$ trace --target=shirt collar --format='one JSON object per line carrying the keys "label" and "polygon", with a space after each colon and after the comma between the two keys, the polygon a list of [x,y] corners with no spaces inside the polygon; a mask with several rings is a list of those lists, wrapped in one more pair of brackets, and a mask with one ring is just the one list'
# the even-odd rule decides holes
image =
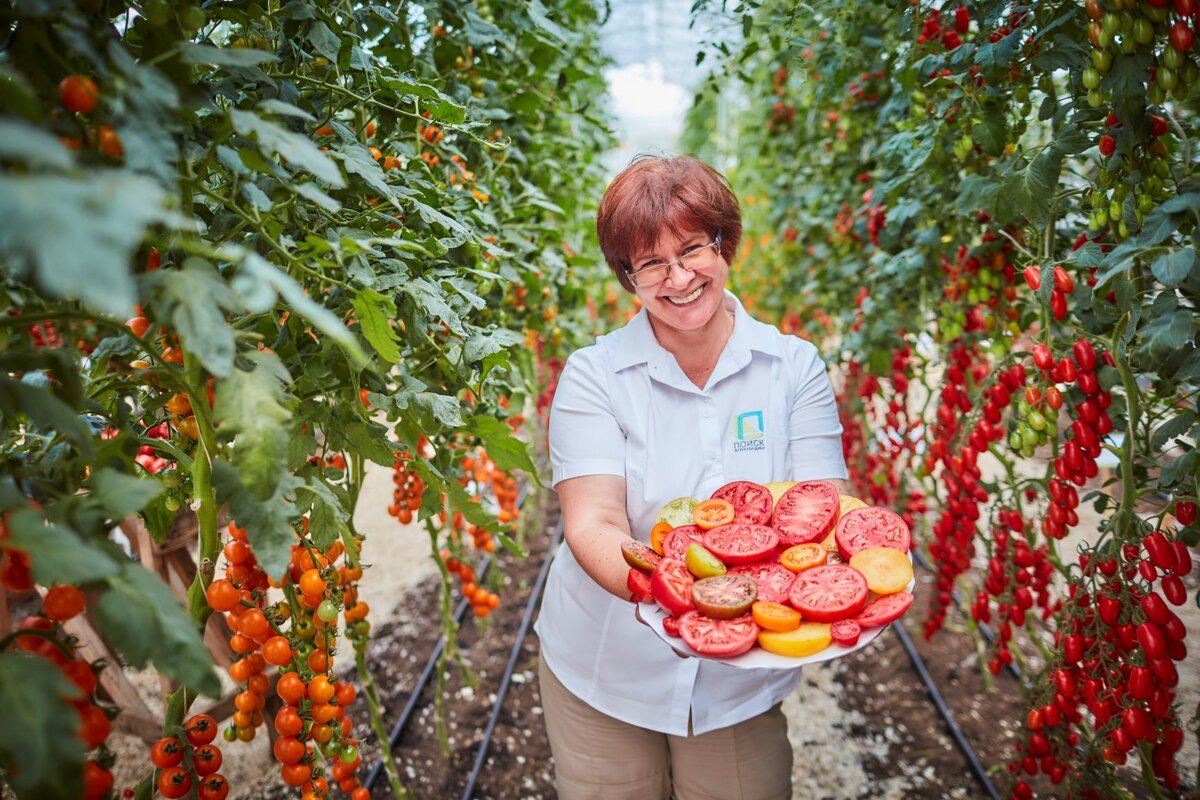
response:
{"label": "shirt collar", "polygon": [[[754,319],[744,308],[738,298],[729,291],[725,290],[724,307],[734,313],[735,321],[733,333],[722,354],[722,360],[731,355],[736,362],[749,361],[741,355],[749,356],[750,350],[776,357],[782,356],[778,332],[774,327]],[[674,357],[659,344],[652,329],[647,311],[643,306],[628,324],[614,333],[612,357],[614,370],[619,371],[632,366],[662,360],[674,363]]]}

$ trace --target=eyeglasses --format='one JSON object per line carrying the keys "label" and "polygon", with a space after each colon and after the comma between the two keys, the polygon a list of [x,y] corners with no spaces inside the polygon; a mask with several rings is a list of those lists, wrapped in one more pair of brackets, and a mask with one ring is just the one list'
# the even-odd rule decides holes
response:
{"label": "eyeglasses", "polygon": [[720,256],[721,238],[718,234],[714,241],[707,244],[690,248],[674,262],[658,262],[629,273],[629,277],[634,285],[643,288],[659,284],[666,279],[672,266],[678,266],[693,272],[712,266]]}

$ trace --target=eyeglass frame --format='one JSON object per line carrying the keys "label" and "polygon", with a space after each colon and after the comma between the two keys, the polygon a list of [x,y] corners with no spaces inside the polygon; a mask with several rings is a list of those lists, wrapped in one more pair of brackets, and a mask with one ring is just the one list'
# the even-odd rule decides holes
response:
{"label": "eyeglass frame", "polygon": [[[650,270],[655,270],[661,267],[667,267],[662,279],[649,285],[653,286],[663,282],[669,278],[671,267],[677,267],[687,269],[682,262],[684,258],[695,254],[704,249],[715,246],[716,255],[720,256],[722,239],[719,232],[713,241],[707,244],[699,246],[681,256],[673,261],[669,261],[644,267],[638,270],[627,271],[627,276],[635,287],[642,286],[638,283],[637,276]],[[694,272],[696,270],[688,270]]]}

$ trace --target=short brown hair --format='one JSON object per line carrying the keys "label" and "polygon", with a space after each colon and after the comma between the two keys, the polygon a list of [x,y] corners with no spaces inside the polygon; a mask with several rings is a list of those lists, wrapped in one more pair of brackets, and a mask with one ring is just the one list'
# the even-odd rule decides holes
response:
{"label": "short brown hair", "polygon": [[694,230],[721,236],[721,255],[730,262],[743,234],[739,205],[727,179],[706,163],[690,155],[656,156],[643,154],[636,157],[609,185],[599,205],[596,222],[598,241],[609,267],[625,289],[633,293],[634,287],[629,278],[634,256],[651,248],[657,243],[665,228],[679,238]]}

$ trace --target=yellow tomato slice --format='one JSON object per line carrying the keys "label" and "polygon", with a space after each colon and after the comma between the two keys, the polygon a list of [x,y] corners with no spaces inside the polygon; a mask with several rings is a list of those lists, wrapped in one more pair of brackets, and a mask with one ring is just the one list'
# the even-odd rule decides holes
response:
{"label": "yellow tomato slice", "polygon": [[802,622],[795,630],[781,632],[764,630],[759,633],[758,644],[764,650],[773,654],[795,658],[799,658],[815,654],[829,646],[832,640],[830,623]]}
{"label": "yellow tomato slice", "polygon": [[864,549],[853,555],[849,562],[850,566],[862,573],[866,579],[869,590],[880,595],[893,594],[905,590],[914,577],[912,565],[905,553],[890,547],[876,547]]}
{"label": "yellow tomato slice", "polygon": [[[866,503],[860,499],[856,497],[848,495],[839,495],[839,510],[838,521],[851,511],[868,507]],[[835,524],[821,544],[827,551],[832,552],[837,551],[837,546],[835,536],[837,525]]]}
{"label": "yellow tomato slice", "polygon": [[756,601],[752,607],[752,616],[755,622],[762,628],[769,631],[785,632],[794,630],[800,626],[802,618],[800,613],[790,607],[777,602],[765,601]]}
{"label": "yellow tomato slice", "polygon": [[780,556],[780,563],[785,567],[793,572],[800,572],[815,567],[823,565],[827,562],[828,553],[821,543],[805,543],[788,548]]}
{"label": "yellow tomato slice", "polygon": [[733,522],[735,514],[733,505],[726,500],[713,498],[699,503],[693,510],[693,520],[696,525],[705,530],[710,529]]}
{"label": "yellow tomato slice", "polygon": [[668,522],[660,521],[653,526],[650,533],[650,543],[652,548],[660,555],[664,555],[663,544],[667,535],[674,527]]}
{"label": "yellow tomato slice", "polygon": [[761,484],[770,491],[772,496],[773,502],[776,504],[786,491],[797,483],[796,481],[781,481]]}

